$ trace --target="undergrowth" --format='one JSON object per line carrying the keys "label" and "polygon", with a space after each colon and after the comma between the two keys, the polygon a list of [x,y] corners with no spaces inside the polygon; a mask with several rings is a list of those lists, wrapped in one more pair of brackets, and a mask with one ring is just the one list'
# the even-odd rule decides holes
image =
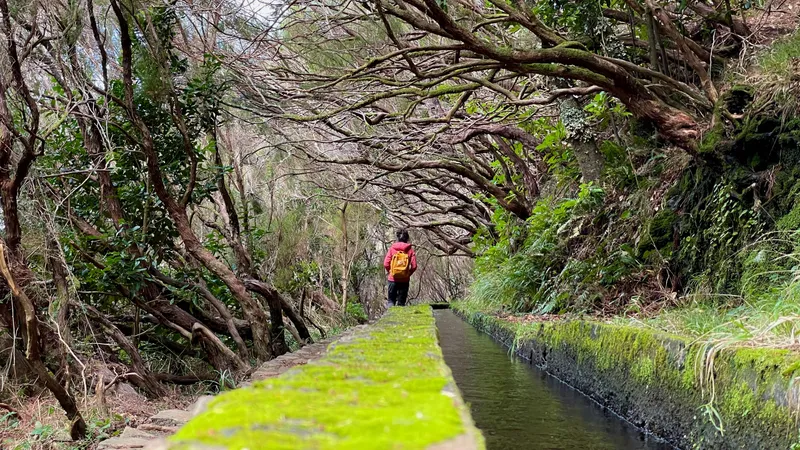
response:
{"label": "undergrowth", "polygon": [[740,252],[744,270],[740,280],[739,289],[735,294],[718,293],[698,286],[686,296],[678,307],[665,310],[655,317],[641,319],[643,324],[678,334],[686,335],[709,341],[723,342],[732,345],[757,345],[787,347],[797,345],[800,332],[800,251],[800,233],[777,232],[764,237]]}
{"label": "undergrowth", "polygon": [[800,174],[800,121],[797,116],[800,92],[800,32],[776,43],[754,61],[753,70],[722,94],[719,107],[729,120],[710,129],[701,142],[701,155],[688,162],[677,157],[653,137],[638,135],[636,123],[628,121],[627,131],[597,141],[606,163],[603,178],[595,183],[579,185],[572,176],[553,171],[550,190],[538,200],[528,220],[519,221],[499,211],[493,217],[494,230],[480,232],[475,239],[477,254],[475,277],[466,303],[483,312],[510,314],[585,314],[616,317],[618,321],[634,322],[727,345],[793,346],[800,331]]}
{"label": "undergrowth", "polygon": [[778,41],[772,45],[770,49],[761,56],[758,61],[759,73],[787,78],[791,78],[795,73],[796,69],[795,64],[797,64],[796,60],[800,55],[800,32]]}
{"label": "undergrowth", "polygon": [[482,255],[475,263],[476,280],[472,286],[470,298],[493,308],[510,310],[515,312],[526,311],[545,313],[561,310],[567,306],[568,293],[561,289],[561,279],[570,276],[575,267],[569,267],[564,242],[575,227],[579,227],[582,216],[602,201],[604,194],[603,190],[591,185],[583,185],[576,197],[557,200],[551,197],[540,200],[527,221],[518,224],[508,215],[495,218],[500,223],[499,230],[504,236],[497,242],[486,246]]}

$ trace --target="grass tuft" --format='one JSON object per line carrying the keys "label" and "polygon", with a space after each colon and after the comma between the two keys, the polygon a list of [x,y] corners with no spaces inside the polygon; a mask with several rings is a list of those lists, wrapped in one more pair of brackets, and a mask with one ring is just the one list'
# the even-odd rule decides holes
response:
{"label": "grass tuft", "polygon": [[781,77],[789,79],[795,75],[800,54],[800,31],[773,44],[770,50],[764,53],[758,62],[758,66],[764,74],[769,74],[775,77]]}

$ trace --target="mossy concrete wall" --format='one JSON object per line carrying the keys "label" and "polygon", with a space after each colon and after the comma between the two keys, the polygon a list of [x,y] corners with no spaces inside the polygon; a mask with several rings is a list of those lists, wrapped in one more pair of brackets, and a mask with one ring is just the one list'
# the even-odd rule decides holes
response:
{"label": "mossy concrete wall", "polygon": [[474,426],[438,345],[435,323],[430,306],[393,308],[377,322],[331,345],[325,357],[291,370],[278,377],[256,382],[251,386],[221,394],[210,403],[207,410],[190,421],[171,438],[168,445],[170,449],[313,449],[395,449],[476,450],[484,448],[483,438]]}
{"label": "mossy concrete wall", "polygon": [[637,425],[681,448],[736,449],[798,449],[798,389],[795,382],[796,373],[800,366],[800,355],[790,350],[740,348],[715,351],[710,347],[648,329],[579,321],[519,324],[454,306],[456,312],[480,329],[490,334],[522,356]]}

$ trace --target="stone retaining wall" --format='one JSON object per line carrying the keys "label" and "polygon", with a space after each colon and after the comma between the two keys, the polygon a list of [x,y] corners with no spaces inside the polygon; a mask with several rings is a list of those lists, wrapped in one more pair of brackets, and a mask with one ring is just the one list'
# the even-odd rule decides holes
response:
{"label": "stone retaining wall", "polygon": [[453,309],[476,327],[488,333],[523,357],[630,421],[680,448],[745,449],[798,449],[798,389],[795,376],[800,375],[800,354],[789,350],[740,348],[716,350],[709,346],[690,343],[687,339],[647,329],[581,321],[570,321],[518,324],[480,313],[466,311],[457,305]]}

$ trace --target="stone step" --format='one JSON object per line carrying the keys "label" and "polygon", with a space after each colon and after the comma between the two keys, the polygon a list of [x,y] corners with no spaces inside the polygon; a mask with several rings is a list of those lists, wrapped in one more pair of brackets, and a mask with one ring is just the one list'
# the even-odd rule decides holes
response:
{"label": "stone step", "polygon": [[183,425],[191,419],[192,413],[188,411],[174,409],[172,410],[166,410],[162,411],[148,419],[147,423],[167,427],[179,427]]}
{"label": "stone step", "polygon": [[150,444],[154,440],[151,438],[132,438],[114,437],[98,443],[97,450],[126,450],[143,449]]}
{"label": "stone step", "polygon": [[125,428],[119,437],[129,439],[151,439],[156,437],[155,435],[143,430],[138,428],[126,427]]}
{"label": "stone step", "polygon": [[206,410],[210,401],[214,399],[214,396],[208,395],[203,395],[198,398],[191,407],[187,409],[190,413],[192,417],[196,416]]}
{"label": "stone step", "polygon": [[176,432],[180,428],[177,426],[169,426],[157,425],[150,423],[146,423],[138,426],[138,430],[158,436],[165,436],[170,435]]}
{"label": "stone step", "polygon": [[120,450],[143,449],[158,436],[139,429],[130,427],[125,427],[120,436],[114,437],[103,441],[99,443],[97,449],[100,450]]}

